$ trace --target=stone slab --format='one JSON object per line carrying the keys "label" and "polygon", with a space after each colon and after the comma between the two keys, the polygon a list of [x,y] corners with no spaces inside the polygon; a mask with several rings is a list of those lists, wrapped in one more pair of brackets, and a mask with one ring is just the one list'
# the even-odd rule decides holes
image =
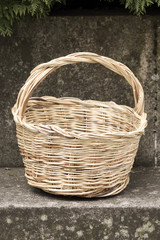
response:
{"label": "stone slab", "polygon": [[157,89],[156,93],[157,97],[156,95],[157,100],[157,104],[155,114],[156,112],[156,130],[155,135],[156,133],[156,139],[155,143],[156,147],[156,159],[157,165],[160,165],[160,17],[157,25],[157,42],[156,40],[157,44],[157,75],[156,77]]}
{"label": "stone slab", "polygon": [[[148,126],[146,130],[146,135],[142,137],[136,161],[136,166],[140,165],[151,166],[155,164],[154,153],[155,153],[154,134],[154,120],[155,94],[155,83],[151,80],[155,70],[155,54],[154,50],[155,44],[155,22],[158,18],[149,16],[144,17],[128,16],[57,16],[38,20],[29,20],[16,26],[14,34],[11,38],[4,38],[0,37],[0,54],[1,58],[0,65],[0,88],[2,89],[0,97],[1,105],[1,115],[0,119],[2,128],[0,128],[0,144],[1,148],[0,155],[0,166],[23,166],[22,161],[19,154],[15,134],[15,127],[11,113],[11,108],[15,103],[18,92],[32,69],[36,65],[67,54],[80,51],[88,51],[93,52],[110,57],[127,65],[135,74],[143,85],[145,94],[145,110],[148,115]],[[86,64],[77,64],[70,66],[66,66],[58,70],[46,79],[41,85],[35,93],[35,96],[40,95],[50,95],[58,97],[67,96],[77,97],[83,99],[93,99],[107,101],[113,100],[117,103],[133,106],[133,98],[132,91],[124,79],[98,65]]]}
{"label": "stone slab", "polygon": [[34,188],[28,185],[25,180],[23,168],[11,168],[10,170],[3,168],[0,169],[0,223],[1,229],[0,240],[32,240],[36,239],[41,240],[71,240],[75,239],[86,240],[95,240],[99,239],[104,240],[108,240],[155,239],[159,239],[160,233],[160,168],[147,168],[139,167],[132,170],[130,182],[126,189],[120,194],[113,197],[97,199],[88,199],[72,197],[57,196],[46,193],[39,189]]}

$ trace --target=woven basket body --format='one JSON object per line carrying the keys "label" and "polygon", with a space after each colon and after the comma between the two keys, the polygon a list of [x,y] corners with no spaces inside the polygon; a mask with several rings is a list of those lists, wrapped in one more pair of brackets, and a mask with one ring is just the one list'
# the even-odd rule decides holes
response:
{"label": "woven basket body", "polygon": [[[132,72],[124,65],[111,59],[94,54],[82,52],[69,55],[65,57],[59,58],[38,66],[34,69],[19,93],[17,101],[12,110],[16,124],[18,143],[25,167],[25,174],[29,184],[54,194],[83,196],[86,197],[102,197],[116,194],[120,192],[125,188],[129,181],[129,174],[134,162],[140,138],[147,124],[146,115],[144,112],[144,97],[143,90],[139,82]],[[79,99],[73,98],[36,97],[31,97],[32,93],[48,74],[62,66],[68,64],[72,64],[78,62],[99,63],[121,75],[129,82],[133,89],[135,104],[135,108],[119,105],[113,102],[103,102],[91,100],[87,100],[83,101]]]}

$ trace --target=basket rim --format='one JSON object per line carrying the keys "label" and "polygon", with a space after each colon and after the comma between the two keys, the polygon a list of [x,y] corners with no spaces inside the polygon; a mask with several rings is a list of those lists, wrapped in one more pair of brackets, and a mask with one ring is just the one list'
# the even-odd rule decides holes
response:
{"label": "basket rim", "polygon": [[27,122],[25,116],[22,121],[19,117],[18,117],[16,109],[16,104],[12,109],[12,113],[14,117],[14,121],[19,125],[28,129],[34,132],[40,132],[44,134],[50,134],[56,132],[65,137],[71,138],[86,139],[94,137],[99,138],[108,138],[108,136],[131,137],[137,135],[142,135],[144,132],[144,130],[147,125],[147,119],[146,121],[147,114],[143,112],[143,113],[144,114],[140,115],[134,110],[135,109],[125,105],[120,105],[112,101],[104,102],[96,100],[82,100],[78,98],[70,97],[64,97],[58,98],[50,96],[44,96],[40,97],[30,97],[28,103],[32,101],[40,101],[55,102],[60,103],[60,102],[67,105],[69,104],[71,105],[76,104],[83,105],[91,107],[101,107],[106,108],[110,106],[112,106],[112,108],[119,109],[124,109],[124,108],[132,112],[133,116],[139,119],[140,121],[139,127],[135,130],[127,132],[128,131],[115,132],[117,131],[108,132],[100,134],[101,133],[95,134],[97,133],[87,132],[76,133],[70,132],[56,125],[52,124],[51,125],[37,124]]}

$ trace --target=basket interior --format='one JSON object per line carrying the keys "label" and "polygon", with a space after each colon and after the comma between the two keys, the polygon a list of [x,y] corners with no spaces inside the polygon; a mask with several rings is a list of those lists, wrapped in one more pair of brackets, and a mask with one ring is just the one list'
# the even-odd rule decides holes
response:
{"label": "basket interior", "polygon": [[139,127],[140,123],[140,117],[136,114],[132,108],[122,105],[118,105],[113,102],[100,102],[92,100],[87,101],[83,101],[78,99],[68,98],[40,97],[42,98],[30,98],[25,113],[25,118],[27,123],[37,125],[56,125],[69,132],[80,133],[82,132],[91,133],[130,132],[135,130]]}

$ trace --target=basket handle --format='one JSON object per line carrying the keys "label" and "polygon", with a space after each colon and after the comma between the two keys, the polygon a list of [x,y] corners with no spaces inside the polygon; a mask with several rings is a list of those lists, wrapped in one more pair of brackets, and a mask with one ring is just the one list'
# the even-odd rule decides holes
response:
{"label": "basket handle", "polygon": [[139,81],[128,67],[121,63],[109,58],[92,53],[88,52],[76,52],[78,53],[71,54],[64,57],[61,57],[53,60],[46,63],[41,64],[37,66],[32,70],[30,75],[23,87],[21,88],[15,105],[14,108],[16,110],[16,114],[20,121],[23,119],[26,106],[31,95],[41,82],[52,72],[64,65],[77,63],[80,62],[93,63],[97,63],[101,64],[107,68],[111,70],[124,77],[132,87],[134,96],[135,107],[134,110],[140,115],[142,115],[144,111],[144,94],[143,89]]}

